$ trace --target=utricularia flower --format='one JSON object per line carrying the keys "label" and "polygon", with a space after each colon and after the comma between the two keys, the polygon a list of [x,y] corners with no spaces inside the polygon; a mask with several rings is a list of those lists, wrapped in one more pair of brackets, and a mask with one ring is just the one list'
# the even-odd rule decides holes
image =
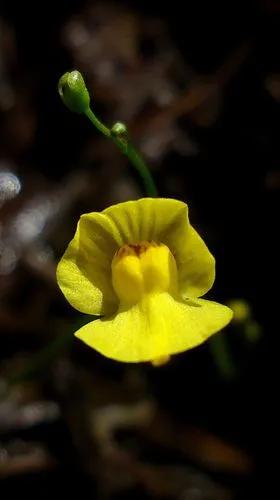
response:
{"label": "utricularia flower", "polygon": [[212,286],[215,278],[215,259],[189,221],[187,204],[174,199],[144,198],[114,205],[101,212],[95,212],[82,215],[75,234],[58,266],[57,277],[60,288],[71,305],[83,313],[101,316],[79,329],[75,335],[87,344],[109,358],[124,362],[159,361],[198,345],[228,324],[232,317],[232,311],[227,307],[212,301],[200,299]]}

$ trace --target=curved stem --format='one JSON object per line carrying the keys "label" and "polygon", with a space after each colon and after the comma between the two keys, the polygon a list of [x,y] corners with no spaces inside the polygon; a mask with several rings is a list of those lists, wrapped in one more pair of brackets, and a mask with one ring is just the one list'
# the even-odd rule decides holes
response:
{"label": "curved stem", "polygon": [[85,114],[89,119],[94,126],[104,135],[109,138],[111,137],[111,133],[109,128],[104,125],[96,116],[90,108],[88,108],[85,112]]}
{"label": "curved stem", "polygon": [[112,139],[121,152],[126,155],[130,162],[137,172],[141,178],[143,182],[147,196],[154,197],[158,195],[157,189],[152,176],[149,169],[141,155],[137,151],[130,142],[128,138],[124,138],[111,133],[111,130],[102,123],[96,116],[89,107],[84,113],[95,127],[105,136]]}

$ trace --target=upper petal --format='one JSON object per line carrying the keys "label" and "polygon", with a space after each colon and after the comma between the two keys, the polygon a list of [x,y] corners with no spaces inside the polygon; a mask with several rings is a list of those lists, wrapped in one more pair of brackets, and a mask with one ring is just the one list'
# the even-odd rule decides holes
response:
{"label": "upper petal", "polygon": [[142,241],[150,241],[154,240],[159,243],[162,234],[175,231],[179,220],[183,217],[187,224],[187,205],[180,201],[174,199],[156,198],[143,198],[135,201],[128,201],[111,206],[105,209],[102,213],[109,217],[117,229],[119,238],[123,244],[129,243],[136,244]]}
{"label": "upper petal", "polygon": [[227,307],[217,303],[200,299],[195,299],[185,303],[177,301],[168,294],[164,293],[149,296],[145,301],[126,310],[120,310],[111,318],[97,320],[86,325],[76,332],[76,336],[90,346],[109,358],[125,362],[134,362],[149,361],[187,350],[200,344],[210,336],[218,331],[228,324],[232,317],[232,311]]}

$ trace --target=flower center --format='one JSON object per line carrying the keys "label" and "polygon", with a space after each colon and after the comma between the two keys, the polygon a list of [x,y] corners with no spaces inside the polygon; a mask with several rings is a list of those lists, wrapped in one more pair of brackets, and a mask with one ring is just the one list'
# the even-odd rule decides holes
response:
{"label": "flower center", "polygon": [[139,302],[146,294],[153,293],[168,292],[174,295],[177,291],[177,266],[174,257],[168,247],[161,243],[143,241],[137,244],[131,244],[121,247],[116,253],[112,261],[112,283],[115,291],[122,304],[127,305],[133,305]]}

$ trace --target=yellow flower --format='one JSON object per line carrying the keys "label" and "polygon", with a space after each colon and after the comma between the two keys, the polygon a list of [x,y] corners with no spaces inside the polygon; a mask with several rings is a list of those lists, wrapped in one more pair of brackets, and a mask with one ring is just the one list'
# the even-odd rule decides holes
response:
{"label": "yellow flower", "polygon": [[228,307],[211,301],[198,299],[212,287],[215,276],[215,261],[201,238],[189,222],[187,204],[173,199],[145,198],[113,205],[102,212],[85,214],[81,216],[74,239],[70,243],[58,266],[57,277],[60,288],[71,305],[83,313],[103,316],[79,329],[75,335],[87,344],[109,358],[124,362],[159,361],[166,359],[172,354],[184,351],[200,344],[210,336],[224,327],[232,319],[232,312]]}

